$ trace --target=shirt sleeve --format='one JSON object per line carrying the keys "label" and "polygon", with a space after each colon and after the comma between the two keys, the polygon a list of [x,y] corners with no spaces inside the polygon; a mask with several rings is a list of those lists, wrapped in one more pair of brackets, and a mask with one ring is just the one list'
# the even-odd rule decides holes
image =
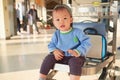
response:
{"label": "shirt sleeve", "polygon": [[28,12],[28,14],[31,14],[31,8]]}
{"label": "shirt sleeve", "polygon": [[35,10],[36,12],[36,19],[38,20],[39,19],[38,15],[37,10]]}
{"label": "shirt sleeve", "polygon": [[81,54],[79,55],[86,56],[87,53],[91,46],[90,38],[86,35],[83,33],[85,32],[79,31],[77,32],[77,36],[80,42],[80,45],[75,49]]}
{"label": "shirt sleeve", "polygon": [[48,45],[49,52],[53,52],[56,48],[57,50],[56,44],[58,40],[57,39],[56,31],[53,35],[51,40],[49,44]]}

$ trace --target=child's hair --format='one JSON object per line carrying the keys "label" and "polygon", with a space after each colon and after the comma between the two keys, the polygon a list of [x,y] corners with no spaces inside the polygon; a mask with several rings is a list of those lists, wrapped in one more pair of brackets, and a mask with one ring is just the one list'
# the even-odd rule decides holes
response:
{"label": "child's hair", "polygon": [[59,4],[61,5],[56,5],[53,10],[54,11],[65,9],[69,12],[69,13],[72,18],[72,12],[69,6],[68,6],[64,4]]}

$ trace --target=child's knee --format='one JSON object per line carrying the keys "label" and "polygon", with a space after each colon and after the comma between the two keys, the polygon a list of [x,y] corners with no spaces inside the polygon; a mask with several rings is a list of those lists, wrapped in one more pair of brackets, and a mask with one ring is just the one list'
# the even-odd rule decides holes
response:
{"label": "child's knee", "polygon": [[81,66],[84,64],[85,58],[84,57],[74,57],[69,60],[69,65],[80,65],[78,66],[82,65]]}
{"label": "child's knee", "polygon": [[54,55],[50,54],[46,56],[44,60],[44,62],[52,63],[56,62]]}

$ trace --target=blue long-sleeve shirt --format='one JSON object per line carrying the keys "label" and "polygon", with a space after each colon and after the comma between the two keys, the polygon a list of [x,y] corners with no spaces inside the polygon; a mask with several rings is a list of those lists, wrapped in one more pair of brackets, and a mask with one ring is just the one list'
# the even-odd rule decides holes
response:
{"label": "blue long-sleeve shirt", "polygon": [[63,33],[59,30],[56,30],[52,37],[52,39],[50,43],[48,44],[48,48],[50,52],[52,52],[56,49],[62,50],[63,51],[65,56],[73,56],[66,51],[70,50],[68,49],[77,50],[81,56],[86,56],[86,54],[90,47],[91,46],[90,39],[88,36],[83,33],[84,32],[79,29],[75,28],[71,28],[71,30],[69,32]]}

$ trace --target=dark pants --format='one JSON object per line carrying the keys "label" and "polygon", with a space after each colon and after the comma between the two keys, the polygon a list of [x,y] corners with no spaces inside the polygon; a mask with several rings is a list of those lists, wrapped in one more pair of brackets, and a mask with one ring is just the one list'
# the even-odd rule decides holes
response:
{"label": "dark pants", "polygon": [[22,27],[23,25],[23,30],[26,31],[27,31],[27,20],[26,16],[23,16],[23,23]]}
{"label": "dark pants", "polygon": [[39,33],[39,30],[37,26],[37,21],[33,21],[33,23],[35,26],[36,31]]}
{"label": "dark pants", "polygon": [[17,31],[22,32],[20,30],[21,26],[19,18],[17,18]]}
{"label": "dark pants", "polygon": [[70,69],[70,74],[75,75],[79,75],[80,77],[81,73],[81,70],[82,72],[81,68],[83,65],[85,61],[85,58],[81,56],[80,57],[76,57],[70,56],[69,57],[65,56],[62,60],[57,61],[54,56],[53,54],[48,54],[50,55],[46,56],[41,66],[40,73],[47,75],[51,68],[52,70],[56,62],[57,63],[65,64],[69,65]]}

